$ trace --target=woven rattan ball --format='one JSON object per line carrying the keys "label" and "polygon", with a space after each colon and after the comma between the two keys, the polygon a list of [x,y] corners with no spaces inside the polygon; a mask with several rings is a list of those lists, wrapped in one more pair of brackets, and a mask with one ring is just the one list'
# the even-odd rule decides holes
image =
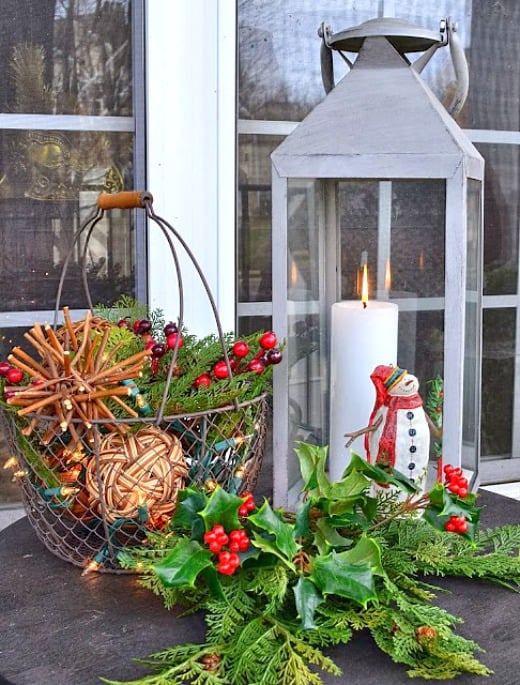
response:
{"label": "woven rattan ball", "polygon": [[180,441],[174,435],[155,427],[141,429],[135,433],[123,435],[114,432],[103,438],[100,445],[99,455],[91,458],[87,467],[86,484],[91,500],[90,506],[102,517],[110,523],[125,518],[150,522],[161,517],[169,516],[174,512],[178,490],[183,488],[187,470]]}

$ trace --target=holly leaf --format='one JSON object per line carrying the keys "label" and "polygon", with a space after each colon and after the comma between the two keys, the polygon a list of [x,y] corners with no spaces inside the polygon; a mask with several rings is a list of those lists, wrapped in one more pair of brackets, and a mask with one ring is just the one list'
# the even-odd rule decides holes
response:
{"label": "holly leaf", "polygon": [[352,543],[352,539],[346,538],[340,534],[334,526],[330,524],[330,520],[328,517],[317,519],[316,526],[321,535],[321,540],[315,540],[321,550],[325,550],[323,543],[333,548],[342,547],[342,548],[349,547]]}
{"label": "holly leaf", "polygon": [[282,561],[285,565],[293,571],[296,571],[296,567],[292,562],[292,558],[287,557],[286,554],[281,552],[274,538],[272,537],[265,537],[254,530],[252,542],[255,547],[260,550],[276,557]]}
{"label": "holly leaf", "polygon": [[346,500],[355,499],[362,495],[370,485],[370,480],[361,472],[357,470],[354,470],[344,478],[331,484],[328,495],[328,498],[332,500]]}
{"label": "holly leaf", "polygon": [[314,496],[322,497],[326,497],[330,486],[330,482],[326,474],[325,467],[327,456],[328,446],[323,446],[313,445],[309,443],[299,442],[295,451],[300,463],[300,470],[304,483],[303,490]]}
{"label": "holly leaf", "polygon": [[248,517],[248,520],[256,526],[274,537],[274,542],[279,556],[281,555],[287,560],[292,561],[300,547],[294,538],[294,525],[285,522],[271,507],[266,499],[262,507]]}
{"label": "holly leaf", "polygon": [[238,508],[243,504],[243,500],[235,494],[229,493],[221,487],[219,485],[211,494],[204,509],[198,512],[204,521],[206,531],[210,530],[215,524],[221,524],[227,532],[241,527],[240,521],[238,515]]}
{"label": "holly leaf", "polygon": [[304,629],[313,629],[317,627],[314,621],[315,610],[324,600],[323,596],[319,593],[313,582],[307,578],[300,577],[297,584],[293,588],[297,613],[301,620],[300,627]]}
{"label": "holly leaf", "polygon": [[337,553],[333,551],[329,554],[324,556],[320,555],[314,558],[312,571],[310,578],[316,586],[324,595],[333,594],[353,600],[365,608],[370,600],[378,600],[374,585],[374,576],[369,562],[361,563],[352,563],[348,558],[348,552]]}
{"label": "holly leaf", "polygon": [[179,491],[176,508],[172,523],[173,527],[191,531],[197,537],[201,537],[204,532],[204,525],[198,513],[207,505],[207,497],[202,491],[188,487]]}
{"label": "holly leaf", "polygon": [[298,509],[296,513],[295,524],[293,534],[294,538],[297,539],[306,536],[310,529],[310,510],[313,503],[309,500],[305,501]]}
{"label": "holly leaf", "polygon": [[386,470],[374,464],[370,464],[363,459],[358,454],[353,453],[349,464],[342,475],[342,479],[357,471],[363,474],[368,478],[381,485],[392,485],[411,494],[419,491],[418,486],[411,482],[405,475],[391,467]]}
{"label": "holly leaf", "polygon": [[157,576],[166,587],[195,587],[195,582],[199,574],[205,569],[213,565],[212,553],[207,549],[203,548],[197,541],[181,538],[173,549],[164,559],[157,563],[152,565],[152,569]]}
{"label": "holly leaf", "polygon": [[374,574],[381,576],[387,576],[383,567],[381,557],[381,547],[373,538],[367,537],[361,537],[357,544],[351,549],[342,554],[342,558],[353,564],[362,565],[368,564]]}

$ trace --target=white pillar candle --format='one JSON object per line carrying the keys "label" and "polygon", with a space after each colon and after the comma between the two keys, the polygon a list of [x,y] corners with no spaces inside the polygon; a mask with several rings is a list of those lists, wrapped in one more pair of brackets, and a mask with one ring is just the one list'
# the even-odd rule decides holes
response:
{"label": "white pillar candle", "polygon": [[345,448],[346,441],[345,434],[367,426],[375,401],[375,389],[369,376],[378,364],[397,365],[398,306],[394,303],[377,301],[368,301],[365,308],[360,300],[357,301],[343,301],[333,304],[331,320],[331,337],[329,467],[330,480],[337,481],[349,462],[352,450],[365,459],[364,436],[358,437],[349,448]]}

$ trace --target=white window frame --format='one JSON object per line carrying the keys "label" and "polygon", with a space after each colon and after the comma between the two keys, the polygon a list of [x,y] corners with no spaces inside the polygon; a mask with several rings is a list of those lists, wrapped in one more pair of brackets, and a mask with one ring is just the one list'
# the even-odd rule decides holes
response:
{"label": "white window frame", "polygon": [[[147,144],[147,167],[148,189],[153,193],[155,212],[175,226],[194,253],[209,284],[225,331],[232,331],[235,327],[235,216],[236,64],[236,5],[234,0],[155,0],[146,4]],[[160,307],[170,319],[177,317],[179,308],[174,269],[167,244],[160,232],[151,230],[148,242],[148,272],[149,302],[152,307]],[[210,305],[205,298],[196,274],[180,250],[184,292],[184,321],[190,332],[201,336],[215,331]]]}

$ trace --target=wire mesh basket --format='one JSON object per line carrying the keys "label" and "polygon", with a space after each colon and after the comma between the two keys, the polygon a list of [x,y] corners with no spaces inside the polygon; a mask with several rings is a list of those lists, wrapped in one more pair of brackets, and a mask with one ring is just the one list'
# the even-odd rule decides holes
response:
{"label": "wire mesh basket", "polygon": [[[126,192],[99,195],[96,212],[77,231],[63,267],[57,295],[54,326],[37,324],[24,335],[34,355],[20,347],[14,348],[8,360],[24,377],[25,386],[4,384],[4,406],[1,415],[7,442],[12,450],[27,516],[41,542],[55,555],[85,569],[119,573],[125,572],[117,562],[125,547],[142,545],[150,532],[164,530],[173,515],[178,492],[192,483],[210,490],[220,486],[238,495],[254,489],[261,465],[266,436],[267,394],[254,380],[260,371],[249,370],[244,357],[239,384],[236,361],[229,355],[229,339],[223,333],[217,309],[206,280],[192,252],[177,231],[153,211],[151,193]],[[143,369],[148,370],[154,354],[149,346],[122,357],[125,329],[97,315],[91,299],[85,269],[81,269],[89,309],[81,322],[72,321],[67,307],[63,307],[63,323],[58,325],[61,298],[66,271],[81,237],[83,241],[83,265],[93,230],[106,211],[115,208],[141,208],[166,237],[174,263],[179,293],[179,315],[174,330],[182,332],[184,299],[177,244],[184,249],[200,277],[212,309],[218,334],[222,389],[211,395],[201,393],[201,409],[192,403],[186,411],[171,401],[172,390],[179,381],[179,365],[182,336],[177,335],[163,364],[164,376],[156,402],[152,404],[140,385]]]}

